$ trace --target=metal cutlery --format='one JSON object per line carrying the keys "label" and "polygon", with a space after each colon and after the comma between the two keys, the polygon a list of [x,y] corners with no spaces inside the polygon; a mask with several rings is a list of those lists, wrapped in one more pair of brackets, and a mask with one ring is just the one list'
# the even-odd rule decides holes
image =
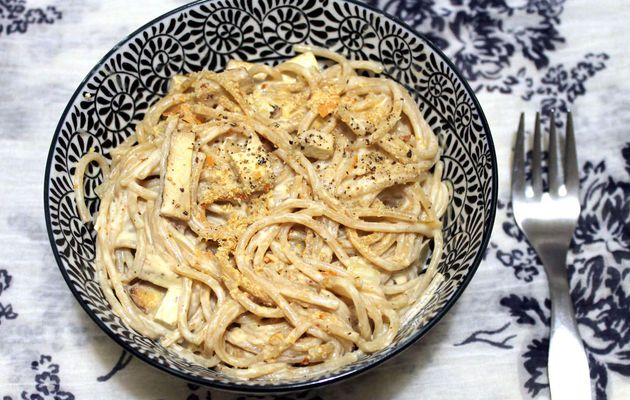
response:
{"label": "metal cutlery", "polygon": [[525,168],[526,162],[525,139],[525,116],[521,114],[515,145],[512,174],[512,200],[513,214],[517,224],[537,253],[542,261],[548,280],[551,303],[551,327],[548,362],[548,375],[552,400],[582,400],[591,399],[590,375],[587,357],[577,327],[574,310],[570,296],[566,264],[567,253],[580,213],[579,188],[579,176],[573,123],[571,113],[567,115],[566,133],[564,149],[560,146],[553,112],[550,118],[548,155],[548,189],[543,186],[542,147],[540,116],[537,112],[534,130],[531,171],[531,185],[527,184]]}

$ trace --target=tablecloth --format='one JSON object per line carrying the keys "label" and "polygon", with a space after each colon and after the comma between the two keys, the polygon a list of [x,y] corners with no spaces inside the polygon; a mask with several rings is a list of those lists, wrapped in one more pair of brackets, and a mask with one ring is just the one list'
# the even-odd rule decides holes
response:
{"label": "tablecloth", "polygon": [[[546,369],[550,309],[545,274],[535,254],[513,222],[509,200],[509,182],[511,147],[519,113],[525,111],[531,128],[535,110],[543,110],[546,120],[551,109],[574,111],[581,173],[582,214],[569,257],[571,292],[590,363],[593,390],[597,399],[630,399],[630,134],[630,93],[628,41],[630,34],[630,3],[626,1],[554,0],[390,0],[371,3],[402,19],[443,48],[473,86],[487,116],[496,145],[500,183],[500,201],[491,242],[485,258],[473,280],[453,309],[425,338],[400,355],[368,373],[338,385],[281,398],[286,399],[549,399]],[[144,23],[185,2],[181,1],[119,0],[0,0],[0,397],[7,399],[242,399],[248,396],[224,393],[195,386],[165,374],[128,355],[95,326],[72,296],[55,265],[46,233],[43,208],[43,176],[48,147],[57,122],[71,94],[88,71],[114,44]]]}

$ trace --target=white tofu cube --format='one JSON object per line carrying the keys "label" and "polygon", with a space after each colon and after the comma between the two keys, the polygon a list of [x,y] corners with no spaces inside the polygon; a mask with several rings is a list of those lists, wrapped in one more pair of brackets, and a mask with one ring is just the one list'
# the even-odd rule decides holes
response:
{"label": "white tofu cube", "polygon": [[360,279],[364,285],[371,286],[379,286],[381,282],[381,276],[380,272],[377,267],[372,265],[362,258],[354,256],[356,257],[350,257],[349,260],[347,269],[349,273],[355,277]]}
{"label": "white tofu cube", "polygon": [[[244,70],[249,71],[252,67],[256,65],[256,64],[234,59],[233,59],[229,61],[226,67],[226,70],[233,70],[241,68],[246,69]],[[253,78],[257,80],[263,80],[267,78],[267,74],[263,73],[260,73],[253,75]]]}
{"label": "white tofu cube", "polygon": [[132,249],[136,249],[137,245],[136,237],[137,237],[135,231],[124,230],[117,236],[115,244],[116,247],[123,247]]}
{"label": "white tofu cube", "polygon": [[244,148],[237,151],[231,149],[230,154],[232,165],[236,172],[242,185],[247,192],[253,192],[263,190],[272,184],[274,178],[269,155],[256,135],[253,135]]}
{"label": "white tofu cube", "polygon": [[184,84],[188,81],[188,77],[184,75],[174,75],[171,79],[170,81],[169,90],[172,90],[178,92],[182,90]]}
{"label": "white tofu cube", "polygon": [[[313,68],[319,70],[319,65],[313,53],[311,52],[306,52],[298,55],[286,61],[287,62],[294,63],[299,65],[305,68]],[[228,61],[226,68],[226,70],[233,70],[237,69],[242,68],[248,71],[256,64],[240,60],[233,59]],[[265,79],[268,76],[264,73],[259,73],[253,76],[254,79],[261,80]],[[288,76],[283,76],[283,80],[287,81],[295,81],[294,79]]]}
{"label": "white tofu cube", "polygon": [[286,61],[288,62],[297,64],[305,68],[309,69],[313,68],[319,70],[319,65],[313,53],[309,51],[310,52],[305,52],[298,55]]}
{"label": "white tofu cube", "polygon": [[167,291],[157,311],[156,311],[154,319],[170,328],[174,328],[177,324],[178,304],[181,293],[182,292],[181,285],[172,285]]}
{"label": "white tofu cube", "polygon": [[164,188],[160,213],[163,216],[176,218],[187,221],[190,217],[191,201],[190,190],[190,186],[195,135],[193,131],[181,131],[177,130],[172,135],[170,144],[164,183]]}
{"label": "white tofu cube", "polygon": [[334,151],[334,138],[332,134],[318,131],[316,130],[306,130],[299,134],[300,148],[305,156],[321,160],[327,159],[331,157]]}
{"label": "white tofu cube", "polygon": [[273,114],[276,109],[277,105],[274,108],[275,101],[270,97],[267,92],[259,87],[257,87],[250,96],[250,100],[251,104],[258,114],[262,115],[266,118],[270,118]]}
{"label": "white tofu cube", "polygon": [[126,213],[123,218],[123,227],[119,232],[116,238],[115,245],[117,247],[124,247],[132,249],[136,249],[137,245],[137,237],[135,227],[130,219]]}
{"label": "white tofu cube", "polygon": [[[311,52],[306,52],[298,55],[286,61],[288,63],[293,63],[301,66],[307,69],[312,69],[319,70],[319,65],[313,53]],[[296,80],[291,76],[283,73],[283,82],[295,82]]]}
{"label": "white tofu cube", "polygon": [[177,274],[172,269],[168,261],[161,257],[156,252],[147,252],[145,260],[142,269],[139,274],[139,278],[147,281],[161,287],[167,288],[174,285],[179,284],[179,279]]}
{"label": "white tofu cube", "polygon": [[241,68],[248,70],[253,66],[255,65],[255,64],[240,60],[234,59],[228,61],[226,68],[226,70],[231,70]]}

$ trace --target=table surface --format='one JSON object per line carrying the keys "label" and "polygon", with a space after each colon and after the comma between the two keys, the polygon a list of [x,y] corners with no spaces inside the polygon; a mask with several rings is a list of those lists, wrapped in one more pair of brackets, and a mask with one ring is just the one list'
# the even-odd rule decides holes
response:
{"label": "table surface", "polygon": [[[570,281],[580,329],[588,349],[593,389],[597,399],[630,399],[630,134],[630,88],[627,40],[630,35],[630,4],[626,1],[544,0],[389,0],[376,5],[405,20],[443,47],[475,89],[493,131],[499,166],[500,202],[493,234],[486,258],[465,293],[444,319],[426,337],[399,356],[360,377],[332,387],[282,398],[321,399],[363,398],[378,399],[548,399],[546,364],[550,312],[545,276],[538,259],[513,223],[509,202],[510,151],[519,113],[526,112],[531,126],[535,110],[574,110],[582,184],[583,212],[569,257]],[[0,287],[0,395],[5,399],[78,399],[82,398],[203,399],[235,398],[239,396],[196,387],[158,371],[125,353],[87,317],[67,288],[55,264],[46,233],[43,208],[43,177],[48,147],[57,122],[71,94],[93,65],[118,41],[144,23],[185,2],[181,1],[117,0],[0,0]]]}

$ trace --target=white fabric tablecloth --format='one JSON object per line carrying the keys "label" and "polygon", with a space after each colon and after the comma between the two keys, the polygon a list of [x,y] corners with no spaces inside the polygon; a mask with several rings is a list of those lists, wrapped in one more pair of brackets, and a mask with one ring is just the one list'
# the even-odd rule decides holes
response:
{"label": "white fabric tablecloth", "polygon": [[[583,213],[570,256],[571,286],[581,331],[587,344],[596,399],[630,400],[630,93],[628,41],[630,34],[630,2],[614,0],[450,0],[392,0],[377,4],[435,40],[456,63],[476,90],[495,139],[500,175],[500,203],[490,249],[471,284],[449,314],[425,338],[398,357],[360,377],[335,386],[283,398],[324,399],[548,399],[546,369],[549,308],[545,275],[536,257],[514,225],[508,204],[511,146],[519,112],[528,112],[531,127],[535,110],[555,108],[574,110],[582,178]],[[142,24],[185,2],[181,1],[117,0],[0,0],[0,398],[7,399],[234,399],[240,396],[189,385],[128,356],[87,317],[66,287],[53,258],[46,233],[43,208],[43,177],[48,147],[58,119],[75,88],[94,64],[117,42]]]}

